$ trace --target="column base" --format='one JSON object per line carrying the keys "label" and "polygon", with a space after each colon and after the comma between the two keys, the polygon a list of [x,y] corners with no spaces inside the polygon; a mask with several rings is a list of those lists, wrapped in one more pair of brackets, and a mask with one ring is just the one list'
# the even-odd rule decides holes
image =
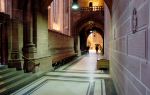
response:
{"label": "column base", "polygon": [[8,68],[16,68],[16,70],[22,70],[21,61],[19,58],[20,54],[19,56],[19,51],[15,51],[15,50],[11,52],[11,59],[10,59],[8,64]]}
{"label": "column base", "polygon": [[79,50],[76,51],[77,55],[77,56],[81,56],[81,51]]}
{"label": "column base", "polygon": [[28,43],[30,44],[28,44],[25,46],[23,48],[24,62],[23,67],[25,73],[34,72],[35,72],[35,66],[34,62],[33,58],[34,60],[34,55],[37,51],[36,52],[36,48],[34,44]]}
{"label": "column base", "polygon": [[24,68],[24,73],[26,73],[33,72],[34,74],[35,70],[35,64],[27,60],[25,60],[24,63],[23,70]]}
{"label": "column base", "polygon": [[78,51],[78,56],[81,56],[81,51]]}
{"label": "column base", "polygon": [[15,64],[13,60],[9,60],[8,63],[8,68],[15,68]]}
{"label": "column base", "polygon": [[16,70],[22,70],[21,60],[17,59],[11,59],[10,61],[9,59],[8,68],[16,68]]}

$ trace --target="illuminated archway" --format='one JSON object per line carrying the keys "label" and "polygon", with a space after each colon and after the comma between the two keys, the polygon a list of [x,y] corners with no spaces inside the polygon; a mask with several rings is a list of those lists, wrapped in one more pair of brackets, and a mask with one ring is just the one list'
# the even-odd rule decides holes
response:
{"label": "illuminated archway", "polygon": [[98,45],[99,49],[102,50],[103,46],[103,39],[101,35],[96,31],[91,31],[91,34],[88,36],[87,41],[87,46],[89,46],[91,50],[95,50],[96,45]]}

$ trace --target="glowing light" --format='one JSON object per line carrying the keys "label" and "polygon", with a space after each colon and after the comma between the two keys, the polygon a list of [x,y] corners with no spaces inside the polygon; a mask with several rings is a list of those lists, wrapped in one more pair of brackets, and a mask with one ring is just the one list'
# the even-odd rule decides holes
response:
{"label": "glowing light", "polygon": [[73,5],[72,8],[72,9],[76,9],[75,10],[79,8],[77,5]]}
{"label": "glowing light", "polygon": [[79,6],[76,0],[73,0],[72,7],[72,9],[76,10],[79,9]]}

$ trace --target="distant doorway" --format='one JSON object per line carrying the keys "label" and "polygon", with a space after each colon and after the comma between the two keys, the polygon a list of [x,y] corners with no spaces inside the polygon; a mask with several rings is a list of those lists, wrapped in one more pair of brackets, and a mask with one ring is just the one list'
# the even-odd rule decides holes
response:
{"label": "distant doorway", "polygon": [[96,50],[96,48],[97,46],[100,53],[103,48],[103,38],[102,37],[98,32],[94,31],[89,31],[92,33],[88,36],[87,41],[87,46],[90,47],[90,50]]}

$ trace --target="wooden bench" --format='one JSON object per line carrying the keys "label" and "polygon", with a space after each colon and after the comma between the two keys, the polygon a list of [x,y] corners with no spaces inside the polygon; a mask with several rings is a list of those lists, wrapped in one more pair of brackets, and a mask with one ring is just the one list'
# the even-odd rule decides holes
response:
{"label": "wooden bench", "polygon": [[64,53],[53,55],[52,58],[52,67],[56,68],[55,69],[62,65],[64,65],[64,64],[69,62],[70,61],[77,55],[76,53],[66,52],[68,53]]}
{"label": "wooden bench", "polygon": [[99,59],[101,60],[97,60],[97,69],[105,69],[109,70],[109,60],[105,59]]}

